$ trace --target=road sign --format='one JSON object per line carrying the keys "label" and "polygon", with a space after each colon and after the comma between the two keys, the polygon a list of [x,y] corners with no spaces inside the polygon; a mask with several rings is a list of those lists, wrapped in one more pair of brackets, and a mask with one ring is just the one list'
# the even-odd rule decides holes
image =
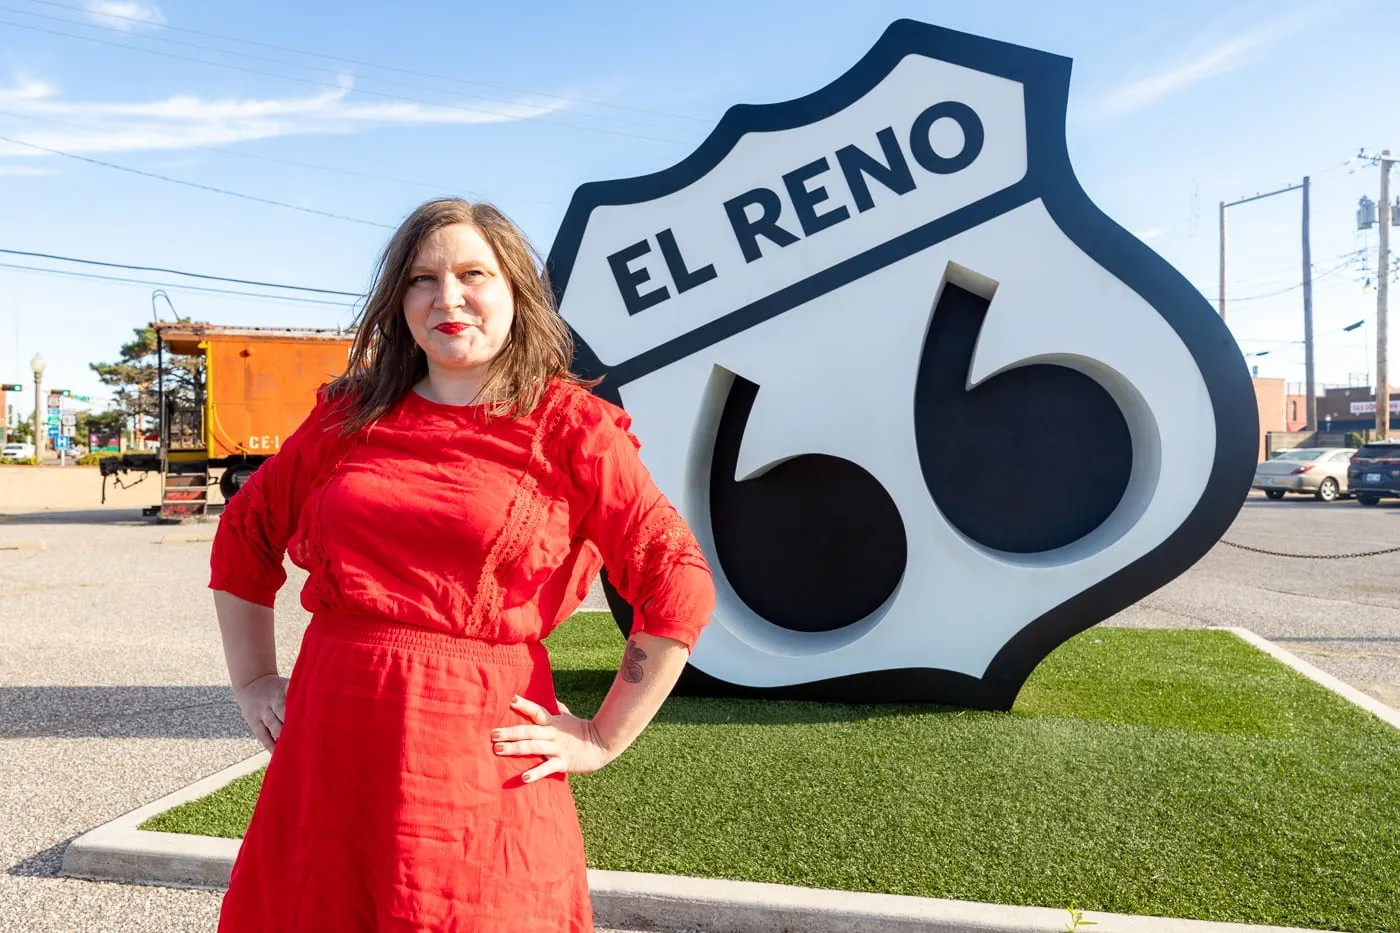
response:
{"label": "road sign", "polygon": [[60,450],[70,449],[71,443],[70,438],[66,436],[60,436],[55,439],[55,449]]}
{"label": "road sign", "polygon": [[[1257,403],[1218,314],[1167,262],[1091,204],[1074,175],[1064,133],[1070,60],[901,19],[843,77],[794,101],[732,108],[698,150],[654,175],[581,185],[564,216],[546,265],[575,342],[578,374],[606,378],[597,395],[625,409],[654,480],[693,529],[715,574],[717,608],[691,658],[684,691],[704,695],[949,703],[1008,710],[1026,678],[1057,645],[1169,582],[1210,549],[1237,514],[1254,467]],[[1036,449],[1037,467],[1011,483],[947,456],[959,444],[979,451]],[[1102,481],[1074,481],[1086,448]],[[607,595],[621,622],[627,604],[612,590]],[[832,359],[849,378],[831,379]]]}
{"label": "road sign", "polygon": [[67,411],[62,413],[61,418],[61,423],[65,426],[74,426],[76,423],[76,412]]}
{"label": "road sign", "polygon": [[73,425],[63,425],[61,428],[60,436],[64,438],[70,438],[75,436],[76,432],[76,427]]}
{"label": "road sign", "polygon": [[47,436],[55,438],[59,436],[59,426],[55,424],[51,424],[47,426]]}

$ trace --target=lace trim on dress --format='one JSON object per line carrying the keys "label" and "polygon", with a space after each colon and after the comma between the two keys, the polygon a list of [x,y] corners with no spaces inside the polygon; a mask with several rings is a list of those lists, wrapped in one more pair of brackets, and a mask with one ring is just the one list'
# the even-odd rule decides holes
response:
{"label": "lace trim on dress", "polygon": [[582,401],[579,393],[553,387],[540,404],[543,410],[531,439],[529,460],[513,497],[502,529],[483,562],[465,633],[470,636],[480,636],[496,628],[490,624],[500,613],[504,597],[500,571],[516,563],[534,538],[545,510],[546,487],[558,480],[557,456],[562,426]]}
{"label": "lace trim on dress", "polygon": [[[665,570],[688,554],[700,555],[698,543],[683,518],[672,509],[655,509],[634,530],[623,551],[626,563],[620,586],[632,591],[636,584],[629,582],[664,578]],[[644,597],[639,592],[633,598]]]}

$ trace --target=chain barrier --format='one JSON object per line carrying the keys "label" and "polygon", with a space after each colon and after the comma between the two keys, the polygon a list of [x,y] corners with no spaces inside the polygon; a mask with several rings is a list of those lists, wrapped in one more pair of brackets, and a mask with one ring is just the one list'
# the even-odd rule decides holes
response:
{"label": "chain barrier", "polygon": [[1276,551],[1240,544],[1222,539],[1220,543],[1230,547],[1249,552],[1270,556],[1295,559],[1316,560],[1337,560],[1362,558],[1385,555],[1395,553],[1400,553],[1400,546],[1361,552],[1337,554],[1300,554]]}

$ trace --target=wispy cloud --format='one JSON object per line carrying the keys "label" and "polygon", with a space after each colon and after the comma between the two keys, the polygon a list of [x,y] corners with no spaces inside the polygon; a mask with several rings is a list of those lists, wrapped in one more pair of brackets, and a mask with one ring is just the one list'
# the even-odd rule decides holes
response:
{"label": "wispy cloud", "polygon": [[1162,237],[1165,233],[1164,229],[1157,227],[1152,227],[1144,230],[1135,232],[1134,236],[1141,241],[1146,242]]}
{"label": "wispy cloud", "polygon": [[1255,61],[1268,48],[1298,33],[1317,20],[1322,14],[1320,10],[1291,13],[1248,31],[1209,45],[1200,43],[1182,55],[1173,63],[1151,74],[1119,85],[1101,100],[1094,109],[1100,116],[1112,116],[1134,111],[1200,82],[1234,71]]}
{"label": "wispy cloud", "polygon": [[159,28],[166,23],[164,15],[156,5],[135,0],[89,0],[86,7],[90,20],[98,25],[128,32],[134,32]]}
{"label": "wispy cloud", "polygon": [[[65,99],[53,85],[23,77],[9,87],[0,86],[0,111],[31,118],[17,120],[0,113],[0,133],[38,146],[73,153],[93,154],[145,151],[173,151],[289,136],[351,134],[371,129],[398,126],[493,124],[528,120],[565,108],[558,98],[545,101],[523,98],[507,103],[445,105],[357,99],[347,77],[341,80],[341,87],[302,97],[209,99],[186,94],[145,101],[88,101]],[[33,149],[0,143],[0,157],[43,155]]]}

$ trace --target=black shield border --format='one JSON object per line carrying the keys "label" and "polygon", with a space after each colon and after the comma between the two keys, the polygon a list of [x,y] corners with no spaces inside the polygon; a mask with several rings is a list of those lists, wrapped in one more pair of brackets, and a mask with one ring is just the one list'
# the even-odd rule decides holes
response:
{"label": "black shield border", "polygon": [[[1258,412],[1247,366],[1233,337],[1205,298],[1170,264],[1097,208],[1080,185],[1069,160],[1065,132],[1071,59],[911,20],[893,22],[869,52],[845,74],[813,94],[777,104],[733,106],[693,154],[670,168],[644,177],[585,184],[575,192],[545,265],[561,305],[587,223],[595,207],[651,201],[692,184],[718,164],[747,132],[769,132],[807,125],[846,108],[877,86],[906,55],[921,55],[1017,81],[1025,88],[1029,169],[1021,182],[959,212],[963,229],[1038,197],[1070,240],[1158,311],[1188,348],[1205,382],[1215,416],[1216,446],[1211,472],[1202,496],[1184,522],[1161,544],[1134,562],[1026,624],[998,652],[981,678],[942,669],[914,668],[869,672],[787,686],[760,688],[730,684],[689,666],[676,692],[691,695],[884,703],[935,703],[986,709],[1009,709],[1030,673],[1059,645],[1164,586],[1191,567],[1213,547],[1235,519],[1247,495],[1257,457]],[[841,275],[816,276],[773,301],[774,295],[669,344],[666,353],[652,353],[610,368],[604,365],[577,333],[576,371],[588,377],[609,377],[596,391],[620,406],[619,385],[922,249],[958,231],[942,218],[843,264]],[[609,585],[608,600],[624,632],[630,628],[630,610]]]}

